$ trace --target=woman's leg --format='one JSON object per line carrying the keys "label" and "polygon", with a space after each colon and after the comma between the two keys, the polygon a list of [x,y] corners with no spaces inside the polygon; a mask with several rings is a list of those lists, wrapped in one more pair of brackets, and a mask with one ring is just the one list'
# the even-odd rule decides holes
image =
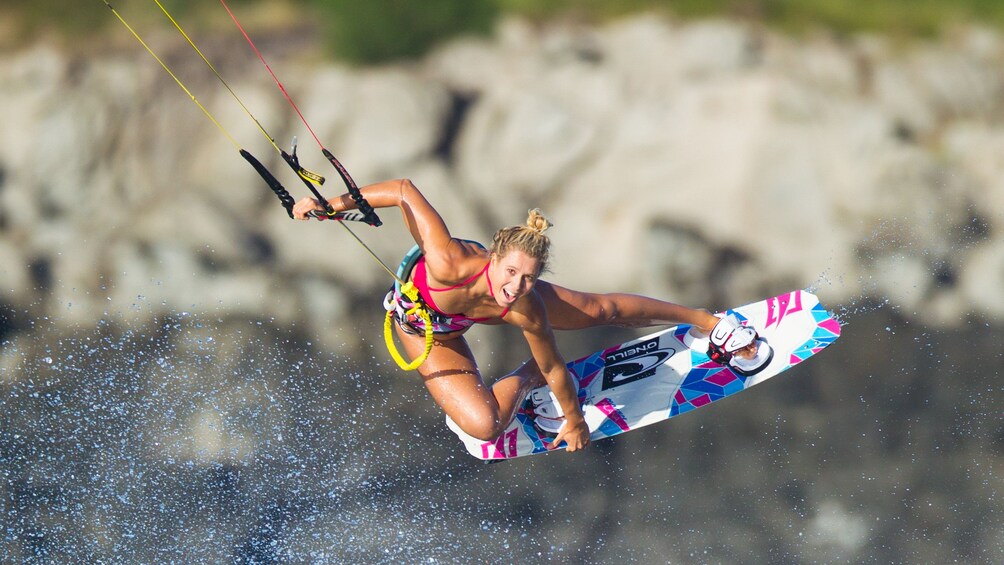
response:
{"label": "woman's leg", "polygon": [[[545,383],[542,376],[533,361],[526,363],[510,375],[499,380],[490,388],[485,385],[471,351],[463,335],[443,341],[435,341],[428,358],[418,369],[431,396],[450,418],[466,433],[484,441],[491,441],[501,434],[514,416],[516,411],[530,390]],[[424,352],[424,337],[405,333],[395,324],[398,336],[408,357],[413,358]]]}
{"label": "woman's leg", "polygon": [[625,327],[638,327],[684,323],[693,325],[707,332],[711,330],[719,319],[706,310],[689,308],[668,302],[638,295],[617,293],[607,294],[586,293],[569,289],[544,281],[537,281],[535,289],[545,302],[550,323],[553,328],[563,330],[582,329],[602,325],[611,325]]}

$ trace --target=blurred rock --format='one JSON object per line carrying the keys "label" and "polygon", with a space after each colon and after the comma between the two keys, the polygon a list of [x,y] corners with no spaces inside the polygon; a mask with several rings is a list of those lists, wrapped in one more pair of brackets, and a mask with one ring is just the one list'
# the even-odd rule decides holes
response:
{"label": "blurred rock", "polygon": [[[930,302],[939,323],[953,323],[972,310],[998,320],[1004,313],[998,250],[989,241],[1001,228],[1001,111],[1003,39],[985,28],[961,31],[937,45],[889,46],[880,38],[794,40],[723,20],[681,25],[652,16],[637,16],[596,28],[561,23],[538,27],[507,19],[492,40],[463,39],[443,46],[420,64],[363,70],[291,59],[273,60],[321,141],[343,160],[361,184],[397,177],[413,178],[460,236],[485,240],[499,227],[521,222],[528,207],[541,206],[555,221],[554,281],[593,290],[646,292],[690,304],[719,308],[759,298],[768,293],[827,282],[821,290],[830,303],[879,293],[911,316]],[[38,304],[72,323],[112,312],[133,323],[162,311],[205,308],[223,316],[267,315],[320,332],[325,319],[347,317],[354,296],[373,295],[373,311],[390,280],[369,254],[333,225],[292,223],[228,141],[141,51],[84,58],[40,45],[0,59],[0,209],[5,300],[15,310]],[[339,180],[265,74],[252,65],[228,81],[283,149],[296,134],[305,166],[328,176],[325,195],[342,191]],[[201,77],[189,85],[240,144],[255,153],[299,199],[307,194],[242,110],[214,80]],[[365,240],[392,269],[411,244],[397,213],[385,210],[382,230],[359,227]],[[133,308],[138,295],[157,307]]]}

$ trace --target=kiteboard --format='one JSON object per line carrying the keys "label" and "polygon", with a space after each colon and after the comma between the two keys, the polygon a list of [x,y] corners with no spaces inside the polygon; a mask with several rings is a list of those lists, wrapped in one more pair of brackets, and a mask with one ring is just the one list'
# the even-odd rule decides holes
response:
{"label": "kiteboard", "polygon": [[[680,325],[603,350],[569,363],[568,368],[578,387],[578,396],[594,442],[687,413],[752,387],[797,365],[823,350],[840,336],[840,322],[821,305],[817,297],[808,291],[799,290],[729,310],[723,314],[734,313],[744,325],[752,325],[775,351],[769,363],[754,374],[744,375],[729,367],[711,361],[708,355],[708,338],[695,334],[690,325]],[[493,441],[479,440],[465,433],[447,416],[447,424],[460,438],[469,453],[480,459],[492,461],[546,453],[554,435],[535,425],[536,414],[529,396],[507,429]],[[546,385],[537,391],[546,393]]]}

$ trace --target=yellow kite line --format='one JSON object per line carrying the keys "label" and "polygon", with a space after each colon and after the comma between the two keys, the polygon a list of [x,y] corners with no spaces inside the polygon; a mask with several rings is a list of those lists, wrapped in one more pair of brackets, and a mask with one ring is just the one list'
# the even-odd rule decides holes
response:
{"label": "yellow kite line", "polygon": [[[254,122],[263,135],[267,138],[269,142],[279,153],[283,155],[283,150],[279,148],[274,139],[265,129],[223,77],[217,70],[185,31],[159,0],[153,0],[156,4],[200,57],[246,113]],[[324,183],[324,179],[321,175],[308,171],[297,164],[290,163],[301,177],[309,181],[320,185]]]}
{"label": "yellow kite line", "polygon": [[241,147],[233,137],[215,118],[202,104],[169,67],[154,51],[107,0],[102,0],[117,18],[172,78],[201,110],[206,116],[230,141],[239,151]]}
{"label": "yellow kite line", "polygon": [[[312,183],[323,184],[324,178],[299,166],[296,162],[287,158],[287,154],[277,145],[274,139],[265,129],[260,122],[250,111],[240,98],[178,23],[164,7],[159,0],[153,0],[207,65],[255,124],[275,150],[285,159],[301,178]],[[117,18],[185,92],[218,129],[240,150],[240,146],[233,137],[185,85],[180,79],[141,37],[115,8],[106,0],[102,0]]]}

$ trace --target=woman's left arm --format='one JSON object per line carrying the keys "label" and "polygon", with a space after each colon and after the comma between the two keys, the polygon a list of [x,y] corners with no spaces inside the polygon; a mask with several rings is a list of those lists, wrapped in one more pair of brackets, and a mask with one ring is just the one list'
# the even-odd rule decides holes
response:
{"label": "woman's left arm", "polygon": [[562,441],[566,442],[568,451],[575,451],[588,445],[590,433],[578,400],[577,387],[557,347],[553,332],[548,322],[546,310],[542,300],[535,292],[531,292],[523,300],[522,308],[514,308],[507,317],[507,321],[520,327],[530,348],[531,354],[546,382],[553,392],[565,415],[565,422],[550,447],[555,449]]}

